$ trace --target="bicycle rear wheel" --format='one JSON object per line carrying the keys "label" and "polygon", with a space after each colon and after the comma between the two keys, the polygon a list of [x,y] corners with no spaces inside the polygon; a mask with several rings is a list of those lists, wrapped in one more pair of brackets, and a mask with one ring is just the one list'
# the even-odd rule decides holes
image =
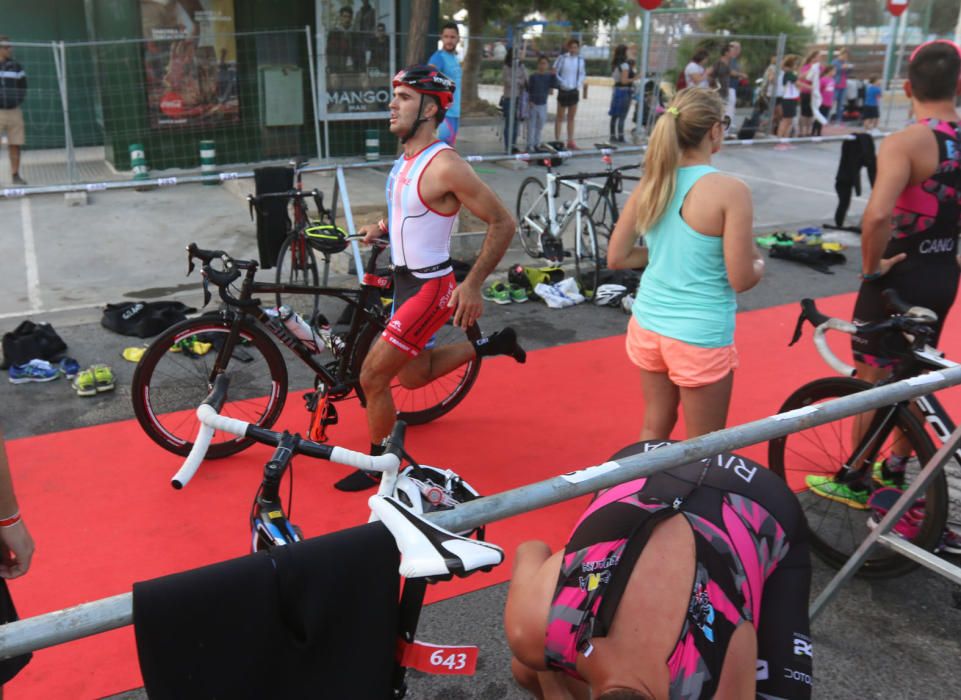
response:
{"label": "bicycle rear wheel", "polygon": [[588,298],[592,297],[598,285],[600,266],[597,235],[594,223],[590,216],[584,211],[576,224],[574,256],[576,276],[584,294]]}
{"label": "bicycle rear wheel", "polygon": [[[287,369],[280,351],[264,332],[249,322],[244,322],[240,331],[240,341],[222,367],[218,362],[218,355],[230,332],[231,322],[212,315],[181,322],[161,334],[146,351],[136,368],[132,382],[133,408],[138,421],[148,436],[161,447],[180,455],[188,455],[200,425],[195,415],[196,409],[211,390],[211,376],[222,372],[230,377],[229,394],[220,414],[269,428],[281,413],[287,394]],[[206,454],[210,458],[224,457],[240,451],[252,444],[251,440],[217,431]],[[180,348],[178,352],[171,352],[172,347]]]}
{"label": "bicycle rear wheel", "polygon": [[606,259],[610,238],[617,220],[616,202],[613,201],[615,195],[611,193],[602,194],[602,189],[591,187],[588,191],[588,208],[591,218],[594,222],[597,236],[597,242],[599,259],[602,265],[606,265]]}
{"label": "bicycle rear wheel", "polygon": [[[462,401],[475,383],[480,370],[481,360],[475,357],[466,363],[422,386],[411,388],[404,387],[398,377],[392,381],[391,390],[398,418],[410,425],[418,425],[432,421],[448,413]],[[436,333],[428,350],[441,351],[446,347],[466,342],[472,343],[482,337],[481,329],[476,323],[465,331],[449,321]],[[363,357],[380,335],[379,329],[370,326],[360,334],[357,348],[363,347]],[[356,354],[351,363],[358,375],[364,358]]]}
{"label": "bicycle rear wheel", "polygon": [[547,197],[547,192],[543,183],[537,177],[528,177],[523,182],[519,190],[516,207],[516,217],[518,236],[523,247],[530,257],[541,257],[540,237],[541,233],[549,231],[549,213]]}
{"label": "bicycle rear wheel", "polygon": [[[306,286],[319,286],[319,276],[315,253],[303,234],[293,231],[284,241],[279,252],[276,267],[276,283]],[[278,293],[276,297],[276,306],[286,304],[308,322],[312,322],[319,309],[319,296],[314,294],[290,294],[282,295]]]}
{"label": "bicycle rear wheel", "polygon": [[[783,478],[797,495],[807,518],[813,549],[830,565],[840,568],[868,535],[873,512],[868,503],[870,495],[883,485],[875,479],[874,467],[862,466],[879,464],[897,448],[900,454],[906,446],[914,455],[907,469],[905,487],[935,452],[935,447],[921,424],[907,408],[898,406],[859,464],[851,464],[856,458],[853,431],[857,415],[810,428],[773,440],[769,444],[769,463],[771,470]],[[945,525],[947,514],[946,481],[943,472],[929,485],[923,499],[912,510],[910,522],[905,521],[899,531],[920,547],[930,550],[935,546]],[[830,377],[806,384],[789,397],[779,411],[786,412],[862,391],[871,387],[868,383],[848,377]],[[915,563],[880,545],[873,550],[860,571],[862,575],[881,578],[900,575],[916,567]],[[850,487],[848,492],[826,490],[825,479],[829,487],[840,481]],[[843,469],[844,465],[852,465],[852,470]]]}

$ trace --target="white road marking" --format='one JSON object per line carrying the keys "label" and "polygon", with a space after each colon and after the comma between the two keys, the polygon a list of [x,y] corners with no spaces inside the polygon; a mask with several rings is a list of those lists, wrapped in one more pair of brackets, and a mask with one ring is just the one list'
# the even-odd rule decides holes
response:
{"label": "white road marking", "polygon": [[29,196],[21,199],[21,215],[26,276],[27,293],[31,312],[35,313],[43,310],[40,295],[40,288],[38,267],[32,218],[32,210]]}
{"label": "white road marking", "polygon": [[[776,180],[769,177],[750,175],[729,170],[725,170],[724,172],[739,178],[764,182],[811,193],[829,196],[833,198],[837,198],[837,193],[833,191],[820,190],[782,181]],[[869,198],[865,197],[852,195],[851,201],[860,201],[867,202]]]}

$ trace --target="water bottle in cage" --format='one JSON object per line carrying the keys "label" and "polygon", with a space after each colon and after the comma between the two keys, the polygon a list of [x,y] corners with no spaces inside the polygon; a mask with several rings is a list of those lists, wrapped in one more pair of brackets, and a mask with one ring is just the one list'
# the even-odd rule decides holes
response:
{"label": "water bottle in cage", "polygon": [[310,349],[316,352],[318,348],[317,341],[317,335],[308,323],[298,314],[286,305],[281,305],[277,310],[277,317],[295,337],[299,339]]}

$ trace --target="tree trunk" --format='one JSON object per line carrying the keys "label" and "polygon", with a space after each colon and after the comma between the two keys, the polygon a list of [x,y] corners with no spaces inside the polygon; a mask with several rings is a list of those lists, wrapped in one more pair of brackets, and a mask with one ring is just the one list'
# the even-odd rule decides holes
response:
{"label": "tree trunk", "polygon": [[465,0],[464,5],[468,12],[468,44],[462,72],[462,113],[476,105],[479,100],[478,87],[483,45],[482,33],[485,25],[484,0]]}
{"label": "tree trunk", "polygon": [[427,55],[425,45],[430,14],[431,0],[411,0],[411,18],[409,27],[405,66],[424,62]]}

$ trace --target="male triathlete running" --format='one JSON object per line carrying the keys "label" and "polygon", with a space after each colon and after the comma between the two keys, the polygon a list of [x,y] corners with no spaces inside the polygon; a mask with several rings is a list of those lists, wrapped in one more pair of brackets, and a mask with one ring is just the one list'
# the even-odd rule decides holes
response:
{"label": "male triathlete running", "polygon": [[[456,325],[466,329],[475,323],[484,309],[480,286],[502,258],[515,231],[515,222],[498,198],[453,148],[437,139],[436,131],[453,99],[455,84],[433,66],[413,65],[399,72],[393,79],[394,96],[390,104],[390,131],[402,141],[403,153],[396,161],[387,182],[388,219],[360,229],[368,243],[387,233],[390,237],[395,293],[393,314],[386,330],[370,350],[362,367],[360,381],[365,395],[372,454],[380,454],[397,417],[389,383],[396,377],[407,388],[420,387],[477,357],[509,355],[522,364],[527,357],[511,327],[476,341],[429,349],[430,338],[452,317]],[[457,286],[450,260],[450,242],[453,224],[461,205],[487,224],[487,233],[478,256],[465,280]],[[376,485],[376,476],[358,470],[334,485],[340,490],[357,491]]]}
{"label": "male triathlete running", "polygon": [[[512,670],[517,681],[538,698],[616,700],[720,698],[810,698],[813,644],[809,635],[808,599],[811,573],[806,524],[797,500],[785,482],[762,466],[732,454],[720,454],[600,491],[578,521],[564,549],[552,555],[544,542],[525,542],[518,549],[505,610],[506,636],[513,655]],[[614,459],[655,449],[666,443],[649,441],[635,444],[614,455]]]}
{"label": "male triathlete running", "polygon": [[[883,140],[879,149],[877,175],[862,221],[862,283],[854,310],[854,323],[871,323],[888,317],[881,293],[886,288],[895,289],[904,301],[933,310],[938,316],[934,341],[935,345],[955,299],[961,275],[957,245],[961,224],[961,119],[954,103],[961,90],[961,48],[949,41],[939,40],[920,46],[911,57],[905,91],[911,101],[917,122]],[[852,336],[852,346],[858,377],[872,383],[888,376],[906,345],[902,339]],[[870,491],[834,481],[831,477],[808,476],[808,486],[818,495],[865,509]],[[879,483],[901,487],[910,450],[906,440],[900,440],[874,476]],[[961,537],[948,529],[942,550],[961,553]],[[961,504],[961,493],[956,479],[949,478],[953,511]]]}

